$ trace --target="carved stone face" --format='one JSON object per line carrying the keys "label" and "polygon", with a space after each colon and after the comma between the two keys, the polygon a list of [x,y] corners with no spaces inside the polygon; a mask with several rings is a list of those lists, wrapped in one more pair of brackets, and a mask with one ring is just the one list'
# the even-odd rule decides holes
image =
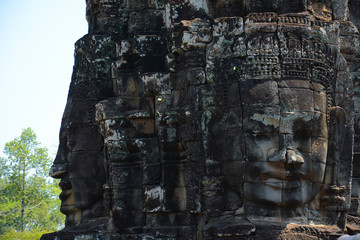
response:
{"label": "carved stone face", "polygon": [[102,187],[105,182],[105,176],[102,149],[102,138],[92,123],[89,123],[89,113],[87,104],[83,102],[68,102],[65,111],[60,132],[60,142],[58,151],[53,165],[50,171],[50,175],[55,178],[61,178],[60,186],[63,192],[60,194],[61,204],[61,212],[67,215],[67,225],[75,225],[84,220],[81,214],[102,198]]}
{"label": "carved stone face", "polygon": [[[264,92],[260,85],[248,89],[251,95],[259,100],[252,99],[252,103],[245,105],[244,112],[244,124],[247,160],[245,164],[244,197],[251,202],[281,206],[297,206],[309,202],[319,191],[324,176],[328,145],[328,136],[326,112],[326,93],[308,88],[298,87],[305,81],[295,80],[280,81],[279,85],[273,85],[269,82],[260,83],[269,86],[268,90]],[[263,100],[263,95],[267,96],[264,108],[255,105]]]}

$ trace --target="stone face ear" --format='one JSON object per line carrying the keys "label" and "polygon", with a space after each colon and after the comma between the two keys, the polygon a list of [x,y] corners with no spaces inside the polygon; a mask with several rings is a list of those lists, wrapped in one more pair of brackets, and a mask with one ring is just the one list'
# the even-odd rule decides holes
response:
{"label": "stone face ear", "polygon": [[346,111],[342,108],[338,106],[329,108],[328,118],[329,140],[329,144],[327,156],[326,169],[320,200],[322,210],[326,212],[326,216],[330,219],[334,217],[334,214],[347,208],[346,203],[349,193],[345,186],[343,185],[345,181],[344,173],[342,173],[343,169],[348,163],[344,151],[348,151],[348,147],[352,148],[352,146],[344,146],[350,143],[346,140],[349,130],[349,126],[347,126]]}
{"label": "stone face ear", "polygon": [[329,109],[329,136],[332,136],[336,139],[334,139],[336,146],[336,150],[340,152],[342,151],[344,140],[346,129],[346,113],[344,109],[338,106]]}
{"label": "stone face ear", "polygon": [[335,106],[330,108],[330,119],[333,120],[333,124],[339,125],[347,123],[346,122],[346,113],[344,109],[338,106]]}

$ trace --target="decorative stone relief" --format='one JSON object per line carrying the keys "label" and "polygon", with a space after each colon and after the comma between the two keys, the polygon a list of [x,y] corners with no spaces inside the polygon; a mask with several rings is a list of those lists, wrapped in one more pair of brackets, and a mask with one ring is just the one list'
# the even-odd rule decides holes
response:
{"label": "decorative stone relief", "polygon": [[356,1],[276,0],[231,1],[159,0],[136,1],[104,0],[87,0],[89,33],[77,42],[75,52],[75,66],[61,128],[59,150],[50,173],[51,177],[60,178],[62,211],[67,217],[65,230],[45,235],[42,239],[118,239],[264,239],[335,239],[346,232],[354,234],[360,232],[359,223],[360,174],[358,170],[359,100],[358,94],[359,48],[358,15],[347,7],[356,5]]}

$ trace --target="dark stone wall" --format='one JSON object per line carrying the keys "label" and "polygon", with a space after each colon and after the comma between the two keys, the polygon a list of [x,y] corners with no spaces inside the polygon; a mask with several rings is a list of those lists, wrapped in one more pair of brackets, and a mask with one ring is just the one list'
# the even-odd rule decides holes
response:
{"label": "dark stone wall", "polygon": [[358,206],[360,193],[359,142],[359,42],[357,1],[323,0],[240,0],[131,0],[87,0],[86,16],[89,24],[89,32],[75,44],[75,64],[66,107],[60,131],[60,147],[49,175],[61,179],[62,199],[61,211],[67,216],[65,230],[45,235],[41,239],[277,239],[335,239],[346,231],[357,234],[359,218]]}

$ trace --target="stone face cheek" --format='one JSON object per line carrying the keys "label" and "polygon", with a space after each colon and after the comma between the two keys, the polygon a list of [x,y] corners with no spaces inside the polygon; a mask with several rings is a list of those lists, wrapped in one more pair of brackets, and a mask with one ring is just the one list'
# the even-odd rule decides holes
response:
{"label": "stone face cheek", "polygon": [[86,13],[90,32],[76,43],[74,70],[61,126],[59,150],[49,174],[53,177],[61,179],[61,210],[66,216],[65,230],[45,235],[41,239],[208,239],[296,239],[300,236],[310,239],[339,237],[345,230],[357,232],[359,196],[358,151],[358,84],[359,52],[358,13],[346,6],[356,6],[356,1],[305,1],[301,0],[207,1],[186,0],[102,1],[88,0]]}

